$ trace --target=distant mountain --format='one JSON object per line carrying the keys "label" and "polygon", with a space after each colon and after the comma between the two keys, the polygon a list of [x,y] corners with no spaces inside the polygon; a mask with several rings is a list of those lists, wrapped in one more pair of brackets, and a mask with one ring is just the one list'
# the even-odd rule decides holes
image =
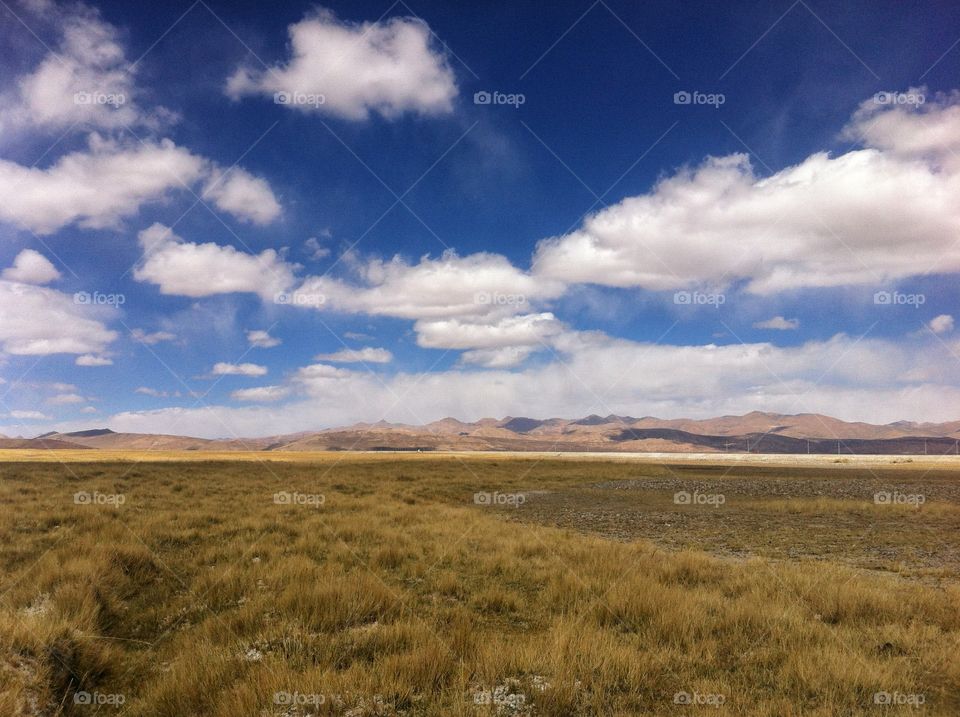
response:
{"label": "distant mountain", "polygon": [[0,449],[33,449],[37,450],[78,449],[88,449],[89,447],[76,443],[56,438],[57,434],[52,434],[52,437],[39,436],[31,439],[17,438],[0,438]]}
{"label": "distant mountain", "polygon": [[72,432],[63,434],[72,438],[89,438],[106,435],[115,434],[110,428],[103,428],[101,429],[94,429]]}
{"label": "distant mountain", "polygon": [[206,439],[175,435],[120,433],[104,428],[64,433],[48,433],[33,439],[0,439],[0,447],[82,448],[108,450],[237,451],[464,450],[664,452],[711,452],[915,454],[960,454],[960,421],[936,424],[901,421],[884,425],[845,421],[820,414],[782,414],[753,412],[740,416],[724,416],[707,419],[659,419],[654,417],[606,416],[593,415],[573,420],[558,418],[542,419],[518,416],[467,422],[448,417],[422,426],[381,422],[249,439]]}

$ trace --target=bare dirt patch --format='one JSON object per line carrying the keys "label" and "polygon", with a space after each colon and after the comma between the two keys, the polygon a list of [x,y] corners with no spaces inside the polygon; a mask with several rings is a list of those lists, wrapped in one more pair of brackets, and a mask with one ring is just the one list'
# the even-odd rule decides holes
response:
{"label": "bare dirt patch", "polygon": [[908,577],[931,579],[960,577],[960,476],[920,471],[797,469],[788,470],[759,467],[693,467],[684,465],[667,467],[658,474],[582,485],[568,485],[552,491],[533,493],[514,511],[503,511],[511,519],[563,527],[623,541],[646,539],[668,549],[696,549],[723,556],[830,560],[861,568],[892,571]]}

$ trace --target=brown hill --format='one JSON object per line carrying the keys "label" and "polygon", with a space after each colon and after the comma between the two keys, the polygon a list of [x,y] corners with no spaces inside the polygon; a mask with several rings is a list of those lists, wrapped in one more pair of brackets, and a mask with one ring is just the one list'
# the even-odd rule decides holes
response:
{"label": "brown hill", "polygon": [[77,443],[57,438],[45,437],[30,438],[32,439],[14,438],[0,438],[0,449],[30,449],[47,450],[70,449],[85,449],[89,447]]}
{"label": "brown hill", "polygon": [[819,414],[785,414],[753,412],[740,416],[724,416],[707,419],[663,419],[644,417],[593,415],[574,420],[558,418],[541,419],[517,416],[468,422],[449,417],[421,426],[380,422],[356,424],[352,426],[248,439],[211,439],[159,434],[117,433],[104,428],[66,433],[51,433],[32,439],[0,439],[0,448],[85,448],[109,450],[219,451],[414,450],[617,451],[643,452],[654,451],[745,451],[771,453],[831,452],[904,453],[960,453],[960,421],[937,424],[902,421],[884,425],[850,422]]}

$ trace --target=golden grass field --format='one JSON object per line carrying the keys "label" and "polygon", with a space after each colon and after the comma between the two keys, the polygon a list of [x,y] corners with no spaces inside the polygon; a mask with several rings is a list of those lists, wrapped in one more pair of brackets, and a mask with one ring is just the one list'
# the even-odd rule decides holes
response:
{"label": "golden grass field", "polygon": [[[171,717],[304,717],[308,715],[794,715],[960,715],[960,464],[917,458],[843,462],[724,456],[603,460],[599,457],[397,454],[269,454],[139,454],[6,451],[0,460],[0,715],[117,715]],[[907,498],[877,503],[876,491]],[[695,496],[677,504],[677,491]]]}

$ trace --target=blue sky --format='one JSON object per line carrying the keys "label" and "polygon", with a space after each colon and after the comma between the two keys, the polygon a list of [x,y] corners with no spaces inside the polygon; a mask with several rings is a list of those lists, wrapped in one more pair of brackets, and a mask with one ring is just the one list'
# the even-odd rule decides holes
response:
{"label": "blue sky", "polygon": [[421,424],[445,416],[581,416],[589,413],[699,417],[756,410],[816,412],[872,422],[957,419],[960,343],[954,330],[960,266],[960,8],[950,3],[620,3],[392,3],[60,3],[24,0],[0,7],[0,292],[0,432],[11,435],[94,426],[212,436],[263,435],[382,419]]}

